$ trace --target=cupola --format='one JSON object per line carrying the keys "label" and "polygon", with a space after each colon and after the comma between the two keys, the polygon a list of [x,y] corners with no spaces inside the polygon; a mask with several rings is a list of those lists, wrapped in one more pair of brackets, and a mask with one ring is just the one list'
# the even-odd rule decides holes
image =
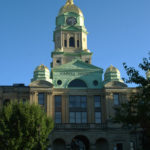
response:
{"label": "cupola", "polygon": [[106,83],[114,81],[123,82],[122,78],[121,80],[120,71],[118,69],[111,65],[109,68],[108,67],[104,75],[104,84],[106,84]]}
{"label": "cupola", "polygon": [[79,9],[76,5],[75,6],[73,0],[67,0],[65,5],[60,9],[59,14],[60,15],[62,15],[66,13],[72,12],[77,14],[81,16],[83,16],[83,14],[81,10],[80,11],[80,7]]}
{"label": "cupola", "polygon": [[42,80],[51,82],[50,76],[50,72],[48,68],[42,64],[42,65],[36,67],[36,70],[35,68],[33,79],[32,77],[31,82],[39,80]]}

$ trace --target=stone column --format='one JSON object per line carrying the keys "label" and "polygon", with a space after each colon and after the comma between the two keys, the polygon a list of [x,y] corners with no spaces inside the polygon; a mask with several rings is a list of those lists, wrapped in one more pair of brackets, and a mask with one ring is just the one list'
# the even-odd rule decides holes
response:
{"label": "stone column", "polygon": [[62,95],[62,123],[66,123],[66,95]]}
{"label": "stone column", "polygon": [[87,99],[88,103],[87,101],[88,106],[87,104],[88,116],[88,123],[94,123],[95,122],[94,115],[94,102],[93,98],[94,100],[93,96],[89,95],[88,96],[88,101]]}
{"label": "stone column", "polygon": [[65,110],[66,122],[64,123],[69,123],[69,96],[67,95],[65,95],[65,102],[66,100]]}
{"label": "stone column", "polygon": [[87,96],[87,109],[88,119],[88,123],[92,123],[92,111],[91,107],[92,105],[92,96],[88,95]]}
{"label": "stone column", "polygon": [[48,91],[46,98],[47,96],[47,106],[46,104],[47,114],[49,116],[51,116],[50,111],[50,107],[51,103],[50,105],[51,98],[50,97],[51,93],[49,92]]}

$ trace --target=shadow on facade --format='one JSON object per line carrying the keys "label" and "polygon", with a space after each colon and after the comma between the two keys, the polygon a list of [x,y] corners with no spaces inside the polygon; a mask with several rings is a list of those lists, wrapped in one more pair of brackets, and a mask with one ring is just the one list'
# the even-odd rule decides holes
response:
{"label": "shadow on facade", "polygon": [[52,149],[55,150],[65,150],[66,149],[65,146],[65,141],[62,139],[56,139],[53,143]]}
{"label": "shadow on facade", "polygon": [[101,138],[97,140],[96,143],[96,150],[109,150],[108,141],[105,139]]}
{"label": "shadow on facade", "polygon": [[71,150],[89,150],[90,146],[89,141],[85,136],[79,135],[77,136],[72,139],[71,146]]}

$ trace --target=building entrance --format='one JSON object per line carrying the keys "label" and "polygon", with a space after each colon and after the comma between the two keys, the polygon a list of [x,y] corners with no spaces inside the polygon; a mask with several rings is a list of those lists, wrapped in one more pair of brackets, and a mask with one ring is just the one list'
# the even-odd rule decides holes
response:
{"label": "building entrance", "polygon": [[81,135],[77,136],[72,139],[71,146],[71,150],[89,150],[89,140],[84,136]]}

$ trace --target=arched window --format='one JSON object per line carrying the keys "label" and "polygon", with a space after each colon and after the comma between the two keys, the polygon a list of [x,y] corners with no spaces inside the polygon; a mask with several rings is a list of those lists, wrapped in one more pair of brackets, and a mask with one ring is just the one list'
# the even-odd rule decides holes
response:
{"label": "arched window", "polygon": [[76,80],[71,81],[68,86],[69,87],[87,87],[86,83],[82,80],[78,79],[74,79]]}
{"label": "arched window", "polygon": [[75,41],[74,37],[70,37],[69,42],[69,46],[71,47],[75,47]]}

